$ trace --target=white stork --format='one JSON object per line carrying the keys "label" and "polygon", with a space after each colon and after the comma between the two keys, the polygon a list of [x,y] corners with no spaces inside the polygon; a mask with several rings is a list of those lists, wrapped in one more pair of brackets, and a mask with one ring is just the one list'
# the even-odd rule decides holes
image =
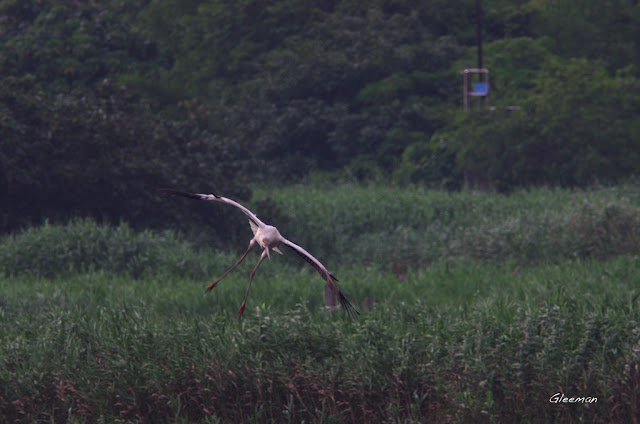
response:
{"label": "white stork", "polygon": [[205,294],[210,291],[229,273],[239,265],[254,246],[259,245],[263,250],[260,259],[250,275],[249,283],[239,313],[240,318],[245,308],[247,298],[255,272],[265,257],[270,258],[270,252],[273,251],[282,254],[278,247],[279,243],[287,246],[296,252],[311,265],[315,268],[326,282],[329,289],[339,300],[342,308],[352,317],[359,314],[342,293],[336,284],[337,278],[330,273],[321,262],[301,247],[282,236],[276,227],[266,224],[247,208],[231,199],[213,194],[205,194],[193,193],[177,190],[164,188],[158,190],[165,194],[176,195],[199,200],[217,201],[235,206],[247,215],[254,237],[250,240],[248,248],[236,263],[206,289]]}

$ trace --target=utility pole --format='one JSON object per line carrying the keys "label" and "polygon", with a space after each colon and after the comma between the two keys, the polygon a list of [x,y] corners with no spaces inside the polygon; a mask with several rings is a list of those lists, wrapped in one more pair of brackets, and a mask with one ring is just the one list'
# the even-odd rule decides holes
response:
{"label": "utility pole", "polygon": [[[462,72],[464,80],[463,87],[463,103],[465,111],[469,110],[470,98],[477,97],[477,109],[483,109],[488,103],[488,97],[490,88],[489,83],[489,71],[483,67],[482,36],[482,27],[483,15],[482,11],[481,0],[475,0],[476,37],[477,45],[477,68],[472,68],[468,63],[466,69]],[[475,78],[472,74],[478,74],[478,82],[474,82]]]}
{"label": "utility pole", "polygon": [[[482,9],[481,0],[476,0],[476,24],[477,46],[477,69],[483,69],[483,64],[482,41]],[[484,106],[484,100],[481,96],[478,103],[478,107],[481,108]],[[478,82],[482,82],[482,75],[478,74]]]}

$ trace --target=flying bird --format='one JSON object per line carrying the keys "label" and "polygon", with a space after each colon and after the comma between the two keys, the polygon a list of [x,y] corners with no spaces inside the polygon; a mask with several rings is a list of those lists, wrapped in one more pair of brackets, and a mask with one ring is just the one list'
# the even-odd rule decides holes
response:
{"label": "flying bird", "polygon": [[249,283],[239,313],[241,318],[245,307],[250,287],[256,271],[265,258],[271,259],[270,255],[271,251],[283,254],[278,247],[281,244],[293,250],[314,267],[326,282],[329,289],[338,299],[344,311],[351,317],[359,314],[343,294],[336,284],[337,278],[329,272],[321,262],[301,247],[282,236],[276,227],[264,223],[252,212],[242,205],[231,199],[214,194],[200,194],[165,188],[159,189],[163,194],[176,195],[198,200],[217,201],[231,205],[239,209],[249,217],[249,221],[254,237],[250,240],[248,248],[236,263],[206,289],[205,293],[211,291],[219,282],[242,262],[250,251],[257,245],[263,249],[260,259],[251,273]]}

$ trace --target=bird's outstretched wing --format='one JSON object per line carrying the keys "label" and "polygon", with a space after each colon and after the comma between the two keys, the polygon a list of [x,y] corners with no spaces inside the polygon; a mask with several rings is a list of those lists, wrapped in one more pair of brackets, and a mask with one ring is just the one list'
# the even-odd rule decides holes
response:
{"label": "bird's outstretched wing", "polygon": [[245,207],[237,202],[231,199],[213,194],[208,194],[194,193],[178,190],[166,188],[159,188],[158,191],[165,194],[182,196],[193,199],[200,200],[218,201],[220,202],[229,204],[239,209],[249,217],[253,221],[259,226],[266,226],[255,214]]}
{"label": "bird's outstretched wing", "polygon": [[342,293],[336,284],[337,278],[331,274],[321,262],[304,249],[298,245],[283,237],[282,236],[281,242],[289,247],[297,253],[311,265],[313,266],[326,282],[329,287],[336,297],[337,296],[343,309],[350,317],[354,317],[360,314],[351,304]]}

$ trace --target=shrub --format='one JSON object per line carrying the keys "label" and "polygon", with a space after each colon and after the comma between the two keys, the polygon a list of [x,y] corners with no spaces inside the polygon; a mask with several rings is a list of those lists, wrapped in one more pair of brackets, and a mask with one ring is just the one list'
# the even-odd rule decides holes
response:
{"label": "shrub", "polygon": [[206,252],[196,253],[190,244],[181,240],[172,232],[135,231],[128,225],[122,222],[119,226],[99,225],[88,219],[71,221],[66,225],[56,225],[46,222],[40,227],[34,227],[14,236],[5,236],[0,244],[0,267],[6,275],[28,274],[39,277],[52,278],[58,276],[67,276],[79,273],[101,272],[111,275],[124,275],[136,278],[152,275],[177,275],[200,279],[207,277],[211,266],[215,267],[217,263],[210,254],[208,260],[202,260]]}
{"label": "shrub", "polygon": [[462,175],[456,164],[456,151],[455,151],[440,141],[436,143],[415,143],[408,146],[403,152],[401,165],[394,172],[394,176],[399,182],[404,183],[421,184],[433,188],[443,188],[449,190],[455,190],[461,188],[462,184]]}

